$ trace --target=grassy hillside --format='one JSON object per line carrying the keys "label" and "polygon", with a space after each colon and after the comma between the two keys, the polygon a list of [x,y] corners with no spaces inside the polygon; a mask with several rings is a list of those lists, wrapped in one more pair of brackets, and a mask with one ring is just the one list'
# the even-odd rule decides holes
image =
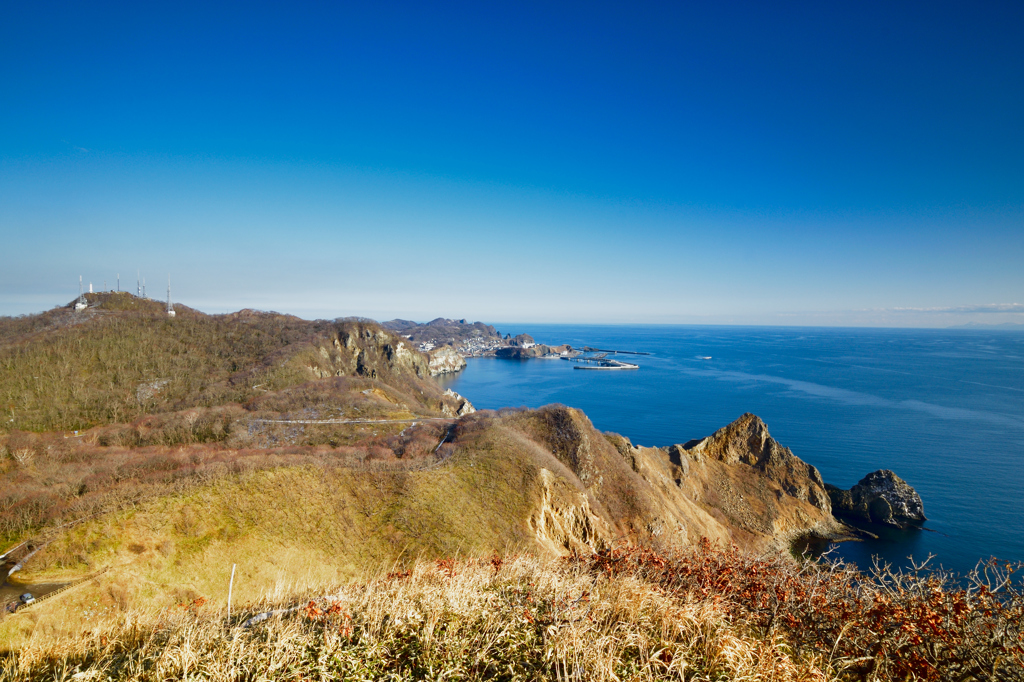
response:
{"label": "grassy hillside", "polygon": [[[231,564],[239,565],[234,597],[237,605],[254,603],[283,584],[297,587],[356,577],[383,566],[402,566],[422,557],[490,556],[515,550],[548,555],[570,550],[590,552],[613,541],[608,522],[591,511],[584,487],[543,445],[509,423],[512,418],[483,414],[460,420],[455,442],[434,450],[441,428],[425,423],[426,432],[404,436],[402,452],[373,453],[372,448],[297,448],[230,453],[196,449],[180,452],[156,451],[150,456],[162,466],[136,470],[136,480],[110,486],[90,510],[117,499],[119,507],[66,529],[51,532],[48,543],[18,577],[31,584],[60,583],[106,568],[103,578],[26,612],[31,618],[12,618],[0,625],[0,640],[13,647],[34,638],[71,636],[87,626],[94,607],[108,610],[163,607],[198,598],[223,603]],[[87,510],[79,507],[69,519]],[[49,501],[60,506],[59,495]]]}
{"label": "grassy hillside", "polygon": [[[159,304],[123,293],[89,295],[98,307],[79,313],[62,309],[30,318],[7,318],[0,323],[0,408],[5,416],[0,422],[0,433],[16,430],[28,431],[83,430],[102,424],[131,422],[144,415],[265,400],[265,394],[329,376],[361,376],[381,380],[403,393],[407,402],[430,413],[439,409],[440,392],[420,367],[425,360],[398,337],[372,323],[353,321],[306,321],[290,316],[249,311],[212,317],[180,306],[178,316],[169,319]],[[296,402],[288,407],[305,408],[310,406]]]}
{"label": "grassy hillside", "polygon": [[[0,515],[12,541],[25,536],[28,520],[45,529],[38,537],[47,544],[18,576],[29,583],[59,583],[109,567],[101,583],[35,609],[36,619],[0,626],[0,637],[11,643],[42,633],[67,634],[83,626],[79,614],[92,599],[140,608],[178,603],[184,594],[220,602],[227,600],[225,574],[237,563],[241,579],[234,594],[238,605],[255,601],[283,581],[299,585],[354,577],[381,566],[403,565],[419,557],[491,556],[512,550],[547,556],[598,551],[622,542],[672,550],[702,536],[762,549],[772,536],[751,534],[714,518],[715,508],[688,491],[661,490],[634,469],[615,444],[623,439],[598,433],[581,412],[560,405],[540,409],[477,413],[451,422],[427,422],[378,434],[352,446],[301,446],[232,450],[211,446],[131,448],[77,445],[61,461],[39,460],[8,468],[3,479],[10,503]],[[85,519],[65,529],[56,523]]]}

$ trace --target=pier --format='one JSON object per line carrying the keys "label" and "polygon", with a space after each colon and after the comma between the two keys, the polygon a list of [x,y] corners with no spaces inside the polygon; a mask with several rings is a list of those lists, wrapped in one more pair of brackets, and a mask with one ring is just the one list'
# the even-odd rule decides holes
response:
{"label": "pier", "polygon": [[587,346],[585,346],[580,349],[584,352],[591,353],[620,354],[641,355],[646,356],[651,354],[648,352],[644,352],[620,350],[613,350],[594,348]]}
{"label": "pier", "polygon": [[570,353],[561,355],[561,359],[576,363],[574,369],[591,370],[632,370],[639,369],[639,365],[610,358],[607,356],[620,354],[648,356],[652,354],[647,352],[603,349],[587,346],[576,349],[572,349]]}
{"label": "pier", "polygon": [[632,370],[639,369],[639,365],[606,358],[606,352],[595,356],[577,356],[569,360],[578,364],[573,368],[579,370]]}

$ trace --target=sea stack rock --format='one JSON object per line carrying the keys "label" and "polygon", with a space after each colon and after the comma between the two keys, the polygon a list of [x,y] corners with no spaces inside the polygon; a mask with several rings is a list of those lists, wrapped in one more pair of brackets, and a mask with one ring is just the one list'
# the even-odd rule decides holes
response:
{"label": "sea stack rock", "polygon": [[856,520],[902,528],[918,526],[926,520],[923,510],[923,503],[918,493],[912,487],[890,470],[878,470],[867,475],[849,490],[844,490],[831,485],[826,485],[831,500],[833,514],[856,521]]}

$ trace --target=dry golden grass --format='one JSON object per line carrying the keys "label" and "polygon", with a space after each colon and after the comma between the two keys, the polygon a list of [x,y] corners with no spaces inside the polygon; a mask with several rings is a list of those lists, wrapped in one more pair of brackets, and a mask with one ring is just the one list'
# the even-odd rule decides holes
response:
{"label": "dry golden grass", "polygon": [[243,602],[255,599],[285,578],[300,586],[326,581],[341,581],[396,561],[410,562],[419,557],[486,556],[512,548],[539,549],[527,521],[534,506],[536,467],[500,448],[470,453],[459,451],[439,465],[416,468],[389,468],[405,462],[367,462],[357,469],[344,461],[334,465],[329,460],[341,454],[329,449],[315,457],[280,455],[277,465],[234,472],[226,464],[222,473],[162,489],[149,488],[153,496],[58,532],[19,575],[27,584],[64,582],[110,566],[99,583],[78,588],[73,593],[29,610],[29,616],[0,623],[0,646],[18,647],[34,636],[79,632],[88,620],[84,614],[97,609],[164,607],[188,596],[224,601],[232,563],[239,564],[234,596]]}
{"label": "dry golden grass", "polygon": [[[78,636],[35,639],[0,661],[1,680],[138,680],[201,679],[207,680],[340,679],[665,680],[825,680],[833,677],[821,660],[794,660],[779,642],[746,636],[739,624],[730,623],[713,600],[696,601],[668,594],[654,584],[629,576],[581,570],[579,563],[514,556],[504,560],[418,562],[411,570],[327,590],[299,595],[272,594],[234,614],[227,623],[223,604],[186,604],[170,610],[132,611],[102,620]],[[256,612],[302,604],[289,614],[243,628],[242,623]]]}

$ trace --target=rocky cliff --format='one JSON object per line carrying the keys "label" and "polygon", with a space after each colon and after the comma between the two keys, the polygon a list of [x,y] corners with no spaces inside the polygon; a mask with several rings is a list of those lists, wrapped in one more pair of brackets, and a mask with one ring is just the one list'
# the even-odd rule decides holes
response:
{"label": "rocky cliff", "polygon": [[[447,416],[460,417],[476,412],[475,407],[466,399],[458,393],[449,388],[445,391],[443,395],[445,399],[449,399],[449,404],[444,405],[442,410]],[[456,404],[453,408],[450,404],[451,400]]]}
{"label": "rocky cliff", "polygon": [[532,336],[525,334],[520,334],[514,337],[510,337],[510,335],[506,335],[505,339],[508,341],[509,345],[517,347],[532,347],[536,344]]}
{"label": "rocky cliff", "polygon": [[662,508],[670,511],[679,527],[692,527],[695,531],[679,539],[691,542],[703,536],[757,550],[786,548],[797,538],[812,535],[827,538],[845,536],[842,526],[832,517],[830,501],[818,471],[772,439],[764,422],[754,415],[744,414],[734,422],[705,438],[663,448],[636,448],[619,436],[618,449],[630,464],[658,493]]}
{"label": "rocky cliff", "polygon": [[431,376],[460,372],[466,365],[466,359],[451,346],[445,345],[428,352],[428,359],[429,368]]}
{"label": "rocky cliff", "polygon": [[828,484],[827,489],[836,515],[854,522],[865,522],[904,528],[918,526],[926,520],[923,510],[923,503],[916,490],[890,470],[878,470],[867,475],[849,490],[844,490]]}
{"label": "rocky cliff", "polygon": [[[336,325],[328,334],[319,336],[311,352],[294,354],[290,362],[303,364],[312,377],[318,379],[347,376],[363,377],[376,380],[400,390],[412,399],[406,402],[408,407],[418,402],[449,417],[466,414],[473,409],[466,400],[449,391],[445,393],[429,378],[438,373],[431,366],[431,358],[411,347],[409,341],[371,321],[348,320]],[[454,368],[461,359],[461,366],[465,366],[465,360],[449,348],[453,355],[442,355],[440,362]]]}
{"label": "rocky cliff", "polygon": [[[833,538],[845,535],[842,526],[832,517],[829,499],[818,471],[772,439],[762,421],[749,413],[705,439],[663,448],[634,447],[625,437],[597,432],[582,412],[558,405],[504,419],[539,443],[571,472],[571,479],[589,494],[587,512],[599,516],[603,524],[590,524],[592,528],[607,528],[609,535],[601,542],[629,541],[668,546],[685,546],[705,537],[722,544],[732,543],[756,551],[785,549],[798,538],[810,535]],[[574,512],[579,518],[585,511],[581,507]]]}
{"label": "rocky cliff", "polygon": [[328,376],[364,376],[368,378],[384,380],[404,375],[423,379],[430,375],[429,362],[425,356],[410,347],[407,341],[373,323],[349,322],[339,326],[336,331],[317,345],[318,356],[309,366],[310,372],[319,379]]}
{"label": "rocky cliff", "polygon": [[[809,503],[826,513],[831,513],[831,502],[820,474],[815,467],[804,462],[794,455],[791,450],[778,444],[770,435],[764,421],[748,412],[731,424],[717,431],[709,437],[686,444],[680,447],[691,459],[711,458],[729,465],[746,464],[761,476],[777,484],[789,496]],[[677,451],[680,446],[673,446]]]}

